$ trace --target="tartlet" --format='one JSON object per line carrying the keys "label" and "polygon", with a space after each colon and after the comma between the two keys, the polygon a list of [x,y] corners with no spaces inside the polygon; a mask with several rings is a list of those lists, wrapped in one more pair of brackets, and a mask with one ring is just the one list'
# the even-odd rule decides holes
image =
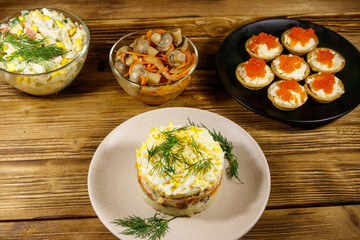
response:
{"label": "tartlet", "polygon": [[316,48],[307,54],[307,61],[309,64],[312,70],[316,72],[320,72],[335,73],[340,71],[344,68],[345,64],[345,60],[343,56],[341,54],[334,50],[329,48],[321,47],[323,48]]}
{"label": "tartlet", "polygon": [[273,80],[275,76],[270,67],[266,64],[264,60],[256,58],[251,58],[247,61],[239,64],[235,71],[236,75],[237,78],[242,85],[247,88],[251,90],[256,90],[261,89],[266,86],[270,84]]}
{"label": "tartlet", "polygon": [[272,71],[281,79],[287,80],[296,79],[294,80],[300,81],[304,79],[308,76],[310,72],[310,68],[309,66],[303,58],[296,55],[288,54],[290,55],[281,55],[272,61],[271,66]]}
{"label": "tartlet", "polygon": [[202,211],[211,205],[214,200],[215,195],[218,191],[221,184],[224,162],[224,154],[218,142],[214,140],[207,129],[193,126],[174,126],[170,122],[168,126],[155,127],[150,130],[150,134],[137,152],[137,157],[136,166],[139,185],[141,194],[146,203],[156,210],[169,215],[178,216],[191,216]]}
{"label": "tartlet", "polygon": [[308,98],[304,87],[299,84],[296,80],[281,80],[273,83],[269,86],[268,91],[268,98],[270,99],[274,106],[281,110],[288,111],[293,110],[301,106],[305,103]]}
{"label": "tartlet", "polygon": [[283,45],[279,42],[278,38],[270,34],[267,34],[262,32],[258,35],[254,35],[247,40],[245,44],[245,48],[251,57],[258,58],[260,58],[266,61],[268,61],[272,60],[280,55],[283,50]]}
{"label": "tartlet", "polygon": [[313,74],[309,76],[305,79],[305,84],[304,86],[307,93],[311,98],[318,102],[323,103],[328,103],[333,101],[339,98],[345,91],[344,86],[341,80],[334,75],[329,73],[324,73],[318,72],[320,73]]}
{"label": "tartlet", "polygon": [[291,53],[297,55],[303,55],[309,52],[315,48],[318,45],[319,41],[316,35],[314,30],[312,28],[306,29],[299,27],[294,27],[292,28],[287,30],[283,33],[281,37],[281,41],[284,47]]}

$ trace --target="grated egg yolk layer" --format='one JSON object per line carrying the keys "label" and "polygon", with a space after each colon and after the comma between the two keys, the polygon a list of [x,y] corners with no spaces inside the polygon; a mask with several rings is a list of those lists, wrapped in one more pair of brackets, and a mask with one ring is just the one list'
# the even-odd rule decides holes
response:
{"label": "grated egg yolk layer", "polygon": [[[155,127],[150,130],[150,134],[137,152],[137,158],[136,165],[139,181],[148,194],[155,200],[160,202],[162,198],[169,199],[177,199],[195,195],[211,189],[217,186],[221,179],[224,161],[224,154],[218,142],[214,140],[207,129],[194,126],[174,126],[171,122],[166,126]],[[171,174],[165,173],[159,165],[160,164],[166,165],[168,160],[162,157],[160,153],[149,156],[151,150],[163,145],[167,140],[167,135],[170,131],[179,141],[179,144],[174,144],[170,151],[179,158],[171,165],[174,166],[174,170]],[[209,167],[200,171],[193,171],[194,167],[205,161],[210,161]]]}

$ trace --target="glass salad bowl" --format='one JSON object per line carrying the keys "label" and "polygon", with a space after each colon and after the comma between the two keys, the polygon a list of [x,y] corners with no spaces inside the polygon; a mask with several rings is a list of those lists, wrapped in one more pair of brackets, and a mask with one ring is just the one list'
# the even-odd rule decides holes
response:
{"label": "glass salad bowl", "polygon": [[[90,33],[85,23],[79,18],[73,14],[62,10],[45,8],[40,8],[21,11],[5,18],[0,23],[0,79],[3,79],[15,88],[32,95],[49,95],[57,93],[67,87],[76,77],[82,68],[87,56],[90,40]],[[35,48],[47,54],[53,54],[49,58],[44,60],[43,55],[34,61],[26,59],[33,58],[34,55],[39,56],[38,52],[26,55],[25,50],[28,52]],[[58,35],[50,35],[54,32]],[[11,52],[7,51],[12,48]]]}
{"label": "glass salad bowl", "polygon": [[[157,29],[144,30],[131,33],[120,38],[112,47],[109,54],[109,60],[112,71],[119,84],[125,92],[146,104],[151,105],[159,105],[175,98],[182,93],[189,83],[191,75],[196,68],[198,61],[198,53],[194,44],[186,37],[182,35],[180,29],[178,28],[168,31]],[[170,34],[170,31],[172,35],[175,32],[180,33],[177,38],[178,42],[176,44],[174,35],[170,49],[160,43],[155,44],[152,34],[155,33],[162,42],[171,43],[171,41],[162,41],[162,37]],[[184,60],[177,65],[175,60],[170,66],[171,61],[178,58]],[[176,52],[179,57],[174,57]]]}

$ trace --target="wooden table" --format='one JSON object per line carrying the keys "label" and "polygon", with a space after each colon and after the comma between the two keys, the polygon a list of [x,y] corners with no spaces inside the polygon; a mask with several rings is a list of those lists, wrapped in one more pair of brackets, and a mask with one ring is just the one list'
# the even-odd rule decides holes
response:
{"label": "wooden table", "polygon": [[[98,219],[90,203],[87,188],[87,175],[92,156],[103,138],[114,128],[126,120],[143,112],[159,108],[183,106],[208,110],[229,118],[247,131],[260,145],[269,163],[272,184],[270,198],[265,211],[257,224],[243,239],[360,239],[360,107],[356,108],[348,114],[327,124],[315,127],[304,127],[294,126],[258,115],[239,104],[224,90],[215,70],[215,54],[222,40],[235,29],[250,22],[271,17],[285,17],[313,21],[339,33],[360,50],[360,1],[352,0],[290,0],[286,1],[268,0],[239,1],[235,0],[213,1],[152,1],[146,0],[118,1],[48,1],[7,1],[1,0],[0,19],[20,10],[41,7],[52,7],[72,12],[84,20],[92,33],[89,54],[83,69],[72,85],[56,95],[41,97],[30,96],[15,89],[0,78],[0,239],[116,239]],[[181,27],[185,35],[191,38],[197,46],[200,56],[199,64],[187,89],[176,99],[159,106],[148,106],[127,95],[119,86],[110,70],[108,55],[111,46],[119,37],[134,30],[152,27],[171,28],[175,26]]]}

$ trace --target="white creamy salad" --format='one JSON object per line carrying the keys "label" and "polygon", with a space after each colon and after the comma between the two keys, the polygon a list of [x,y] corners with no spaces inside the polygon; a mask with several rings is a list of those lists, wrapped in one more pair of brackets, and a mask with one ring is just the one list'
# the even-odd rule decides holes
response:
{"label": "white creamy salad", "polygon": [[56,69],[66,64],[75,58],[82,49],[86,41],[86,33],[83,27],[77,23],[73,23],[70,19],[65,17],[62,13],[44,8],[43,9],[30,11],[22,11],[21,16],[12,19],[7,23],[3,23],[0,27],[1,31],[0,40],[1,47],[0,56],[0,67],[10,72],[29,74],[33,74],[42,73]]}
{"label": "white creamy salad", "polygon": [[[0,77],[5,79],[12,86],[24,92],[35,95],[48,95],[56,93],[68,86],[79,73],[86,59],[90,37],[86,25],[81,22],[81,20],[74,16],[70,19],[67,13],[57,10],[43,8],[34,10],[24,11],[9,20],[3,21],[0,25],[0,69],[5,70],[0,72]],[[73,22],[71,19],[79,20]]]}

